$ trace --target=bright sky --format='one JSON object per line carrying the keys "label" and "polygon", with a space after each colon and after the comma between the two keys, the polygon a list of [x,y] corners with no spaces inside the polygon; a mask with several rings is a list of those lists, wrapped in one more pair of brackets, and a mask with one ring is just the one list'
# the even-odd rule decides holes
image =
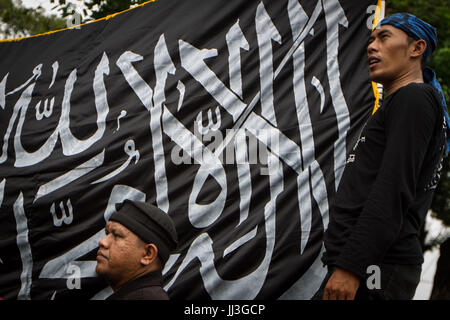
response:
{"label": "bright sky", "polygon": [[[58,0],[55,0],[55,3],[50,3],[50,0],[13,0],[17,3],[22,2],[23,7],[32,8],[36,8],[40,6],[47,12],[45,13],[59,15],[58,11],[56,9],[54,10],[50,10],[58,4]],[[78,8],[82,8],[82,1],[72,0],[66,0],[67,2],[76,4]],[[83,16],[84,16],[82,11],[81,9],[77,11]]]}
{"label": "bright sky", "polygon": [[[36,8],[40,5],[42,7],[48,12],[50,12],[56,14],[56,10],[52,11],[51,10],[52,7],[56,5],[55,4],[51,4],[50,1],[51,0],[21,0],[23,6],[27,7],[28,8]],[[16,0],[14,1],[17,3],[20,1]]]}

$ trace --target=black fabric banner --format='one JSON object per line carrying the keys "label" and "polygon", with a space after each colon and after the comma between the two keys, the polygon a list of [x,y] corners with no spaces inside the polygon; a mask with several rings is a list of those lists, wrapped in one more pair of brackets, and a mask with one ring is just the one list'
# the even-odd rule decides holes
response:
{"label": "black fabric banner", "polygon": [[0,43],[0,275],[0,297],[4,299],[106,299],[113,290],[95,273],[97,244],[104,235],[104,227],[116,204],[126,199],[137,199],[155,204],[174,219],[181,243],[163,270],[165,288],[173,299],[310,299],[326,273],[320,261],[323,234],[328,222],[328,210],[346,162],[346,155],[374,107],[375,99],[368,73],[366,46],[378,2],[341,0],[311,1],[287,0],[265,1],[158,0],[106,19],[51,34]]}

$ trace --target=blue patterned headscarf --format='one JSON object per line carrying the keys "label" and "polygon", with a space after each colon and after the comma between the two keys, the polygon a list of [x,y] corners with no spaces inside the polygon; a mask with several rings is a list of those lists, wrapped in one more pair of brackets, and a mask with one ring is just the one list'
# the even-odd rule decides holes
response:
{"label": "blue patterned headscarf", "polygon": [[[424,54],[424,61],[427,62],[429,58],[437,47],[437,33],[434,27],[413,15],[404,13],[397,13],[382,20],[379,25],[381,26],[386,25],[390,25],[403,31],[411,37],[416,40],[424,39],[427,44],[427,48]],[[434,71],[430,67],[426,67],[423,72],[424,81],[434,87],[439,92],[446,122],[447,127],[446,156],[447,156],[450,150],[450,120],[444,95],[441,87],[437,79]]]}

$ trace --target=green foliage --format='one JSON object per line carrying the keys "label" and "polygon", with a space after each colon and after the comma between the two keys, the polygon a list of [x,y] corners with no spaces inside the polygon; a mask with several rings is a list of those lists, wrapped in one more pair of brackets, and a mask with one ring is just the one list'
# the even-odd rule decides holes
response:
{"label": "green foliage", "polygon": [[448,0],[386,0],[386,16],[400,12],[410,13],[420,18],[429,23],[438,29],[438,37],[439,37],[441,46],[446,47],[450,46],[450,9]]}
{"label": "green foliage", "polygon": [[[85,1],[86,7],[92,11],[92,18],[97,19],[104,17],[111,14],[125,10],[130,8],[130,6],[140,4],[145,2],[149,0],[93,0],[89,1]],[[98,8],[96,10],[95,7],[97,4]]]}
{"label": "green foliage", "polygon": [[[85,16],[88,16],[93,19],[99,19],[109,15],[129,9],[132,6],[140,4],[149,1],[147,0],[77,0],[83,4],[84,9],[83,12]],[[71,3],[66,2],[66,0],[50,0],[51,3],[58,3],[56,6],[64,17],[72,15],[76,12],[75,6]]]}
{"label": "green foliage", "polygon": [[14,4],[12,0],[0,0],[0,18],[2,22],[6,24],[5,34],[8,36],[18,34],[37,34],[46,32],[50,30],[55,30],[63,28],[66,26],[65,20],[54,16],[47,16],[43,14],[41,10],[28,9]]}

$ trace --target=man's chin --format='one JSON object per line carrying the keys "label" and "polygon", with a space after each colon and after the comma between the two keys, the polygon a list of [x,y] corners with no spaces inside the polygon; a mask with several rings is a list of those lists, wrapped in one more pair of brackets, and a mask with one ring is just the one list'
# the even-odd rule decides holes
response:
{"label": "man's chin", "polygon": [[385,78],[380,72],[372,71],[373,72],[369,72],[369,77],[371,81],[378,83],[383,83],[384,78]]}
{"label": "man's chin", "polygon": [[106,270],[105,266],[102,266],[101,263],[97,263],[96,269],[95,270],[98,275],[105,275],[107,273]]}
{"label": "man's chin", "polygon": [[383,82],[382,77],[374,76],[371,75],[370,78],[371,81],[373,82],[382,84]]}

